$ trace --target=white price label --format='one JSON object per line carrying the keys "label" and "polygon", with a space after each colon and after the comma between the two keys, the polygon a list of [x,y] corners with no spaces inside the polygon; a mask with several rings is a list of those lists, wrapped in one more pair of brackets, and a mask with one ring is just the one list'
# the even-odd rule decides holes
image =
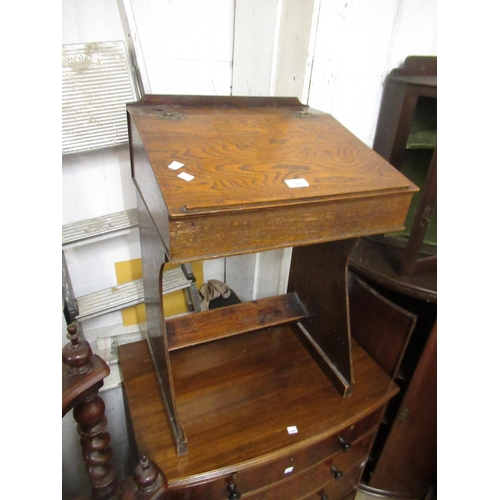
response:
{"label": "white price label", "polygon": [[173,170],[177,170],[182,167],[184,166],[184,164],[177,161],[173,161],[168,167],[168,168]]}
{"label": "white price label", "polygon": [[310,185],[309,184],[305,179],[301,178],[299,179],[293,179],[285,180],[285,183],[291,188],[296,188],[307,187]]}
{"label": "white price label", "polygon": [[184,180],[189,182],[190,181],[195,178],[194,177],[194,176],[185,172],[183,172],[179,174],[178,177]]}
{"label": "white price label", "polygon": [[298,430],[296,426],[291,426],[287,427],[287,430],[289,434],[294,434],[298,433]]}

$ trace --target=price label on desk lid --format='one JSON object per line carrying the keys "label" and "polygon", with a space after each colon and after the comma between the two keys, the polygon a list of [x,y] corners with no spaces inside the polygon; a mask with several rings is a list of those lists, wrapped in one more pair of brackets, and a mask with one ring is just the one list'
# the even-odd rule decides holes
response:
{"label": "price label on desk lid", "polygon": [[174,161],[168,165],[168,168],[173,170],[177,170],[185,165],[183,163],[176,161]]}
{"label": "price label on desk lid", "polygon": [[298,433],[298,430],[296,426],[291,426],[287,427],[287,430],[288,434],[294,434]]}
{"label": "price label on desk lid", "polygon": [[176,176],[184,180],[189,182],[190,181],[195,178],[194,177],[194,176],[185,172],[183,172]]}
{"label": "price label on desk lid", "polygon": [[293,179],[285,180],[285,183],[291,188],[296,188],[309,187],[309,184],[305,179],[301,178],[299,179]]}

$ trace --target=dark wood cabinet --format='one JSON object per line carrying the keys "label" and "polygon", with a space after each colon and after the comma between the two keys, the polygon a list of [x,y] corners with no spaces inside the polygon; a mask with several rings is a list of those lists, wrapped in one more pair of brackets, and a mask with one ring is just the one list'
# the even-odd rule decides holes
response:
{"label": "dark wood cabinet", "polygon": [[[351,336],[347,289],[347,260],[357,237],[401,230],[416,186],[339,124],[333,117],[302,105],[297,99],[176,96],[146,96],[128,107],[132,171],[137,190],[148,333],[146,341],[120,346],[119,354],[129,412],[138,451],[153,460],[167,476],[169,499],[347,499],[353,497],[386,406],[398,390],[394,382]],[[166,261],[178,263],[293,246],[288,293],[272,297],[164,320],[160,273]],[[174,171],[172,161],[184,164]]]}
{"label": "dark wood cabinet", "polygon": [[436,444],[437,424],[436,420],[437,408],[437,371],[436,367],[437,359],[437,328],[435,324],[430,333],[415,370],[401,399],[396,416],[384,444],[384,450],[380,455],[376,466],[369,480],[369,485],[373,488],[398,492],[402,492],[423,498],[432,486],[436,486],[437,453]]}
{"label": "dark wood cabinet", "polygon": [[435,270],[437,263],[437,215],[436,211],[437,191],[437,58],[410,56],[405,61],[403,67],[394,69],[387,77],[375,136],[373,149],[420,187],[420,191],[413,199],[405,223],[405,230],[385,236],[385,242],[404,249],[400,253],[397,271],[399,275],[404,276]]}
{"label": "dark wood cabinet", "polygon": [[[394,379],[401,391],[389,404],[363,474],[362,487],[365,491],[400,498],[422,498],[436,485],[437,453],[437,366],[437,230],[435,208],[436,202],[437,148],[437,59],[433,57],[408,57],[403,67],[392,71],[386,82],[376,134],[374,149],[420,187],[420,193],[413,199],[405,224],[405,230],[374,237],[362,238],[355,245],[350,257],[349,267],[357,277],[351,279],[361,281],[377,298],[368,299],[368,292],[351,296],[352,311],[357,311],[360,319],[353,320],[357,330],[353,335]],[[365,307],[370,308],[368,313],[362,312]],[[377,318],[368,324],[369,318]]]}
{"label": "dark wood cabinet", "polygon": [[[387,288],[372,280],[358,264],[363,258],[355,248],[352,255],[351,267],[356,268],[356,273],[362,274],[374,293],[415,319],[414,329],[409,330],[407,325],[400,324],[399,337],[408,337],[407,345],[399,344],[401,362],[393,378],[401,390],[389,403],[375,440],[369,459],[364,471],[361,487],[364,491],[397,498],[425,498],[429,491],[436,487],[437,477],[437,303],[426,301]],[[369,350],[387,342],[386,330],[378,329],[372,325],[366,325],[365,337],[359,335],[353,329],[353,336]],[[371,309],[384,315],[384,308],[374,303]],[[379,354],[383,364],[390,354],[386,351]]]}

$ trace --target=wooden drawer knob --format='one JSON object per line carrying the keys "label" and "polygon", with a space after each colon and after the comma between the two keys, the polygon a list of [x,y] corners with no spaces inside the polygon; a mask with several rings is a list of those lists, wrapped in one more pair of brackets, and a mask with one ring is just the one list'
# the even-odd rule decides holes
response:
{"label": "wooden drawer knob", "polygon": [[351,445],[350,443],[345,440],[345,439],[341,437],[339,440],[341,447],[343,451],[347,451],[350,449]]}
{"label": "wooden drawer knob", "polygon": [[334,476],[335,480],[338,480],[342,478],[343,474],[343,472],[339,470],[337,470],[333,465],[330,470]]}
{"label": "wooden drawer knob", "polygon": [[227,488],[230,493],[228,500],[238,500],[241,498],[241,494],[236,490],[236,486],[234,483],[230,483]]}

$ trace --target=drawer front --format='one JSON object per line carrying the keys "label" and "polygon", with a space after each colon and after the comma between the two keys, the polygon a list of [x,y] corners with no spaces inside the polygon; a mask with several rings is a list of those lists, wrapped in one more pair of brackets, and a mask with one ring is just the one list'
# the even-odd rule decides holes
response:
{"label": "drawer front", "polygon": [[364,462],[360,463],[346,472],[345,476],[346,480],[344,483],[338,482],[333,482],[329,484],[320,491],[318,492],[315,500],[321,499],[321,495],[323,495],[325,500],[351,500],[355,498],[357,491],[355,487],[359,480],[363,469]]}
{"label": "drawer front", "polygon": [[283,481],[260,492],[242,496],[241,498],[247,500],[286,500],[321,499],[322,495],[326,495],[329,500],[338,500],[354,489],[362,470],[364,459],[348,468],[339,479],[333,479],[327,464],[321,464],[296,476],[292,479]]}
{"label": "drawer front", "polygon": [[[357,494],[357,490],[358,489],[354,488],[353,489],[339,499],[340,500],[354,500]],[[333,496],[329,498],[327,497],[328,500],[334,500]]]}
{"label": "drawer front", "polygon": [[[350,470],[354,464],[358,464],[364,461],[375,433],[373,432],[355,441],[347,452],[341,451],[298,473],[289,473],[284,480],[281,473],[278,482],[267,482],[264,488],[257,488],[253,485],[247,488],[245,484],[239,481],[241,475],[237,474],[233,477],[234,491],[240,493],[243,499],[256,500],[281,498],[288,500],[301,497],[311,492],[316,491],[332,481],[341,484],[350,483]],[[229,496],[229,490],[230,478],[226,478],[187,489],[170,491],[169,500],[227,500]],[[265,467],[260,467],[252,472],[252,476],[258,483],[259,477],[254,473],[258,471],[263,473],[266,479],[270,475],[265,473]],[[338,479],[334,479],[337,474]]]}
{"label": "drawer front", "polygon": [[[266,464],[250,469],[239,471],[203,484],[195,485],[188,489],[172,490],[169,497],[173,500],[205,500],[209,499],[218,500],[225,500],[229,497],[228,489],[229,483],[234,483],[238,492],[243,495],[267,487],[285,479],[291,479],[312,466],[325,462],[347,469],[349,465],[354,463],[360,458],[368,454],[369,449],[373,436],[373,432],[367,435],[370,430],[374,429],[382,412],[378,410],[355,424],[345,429],[337,434],[311,446]],[[333,456],[337,457],[335,463],[332,462]],[[360,435],[365,437],[359,439]],[[343,448],[347,448],[344,452]]]}

